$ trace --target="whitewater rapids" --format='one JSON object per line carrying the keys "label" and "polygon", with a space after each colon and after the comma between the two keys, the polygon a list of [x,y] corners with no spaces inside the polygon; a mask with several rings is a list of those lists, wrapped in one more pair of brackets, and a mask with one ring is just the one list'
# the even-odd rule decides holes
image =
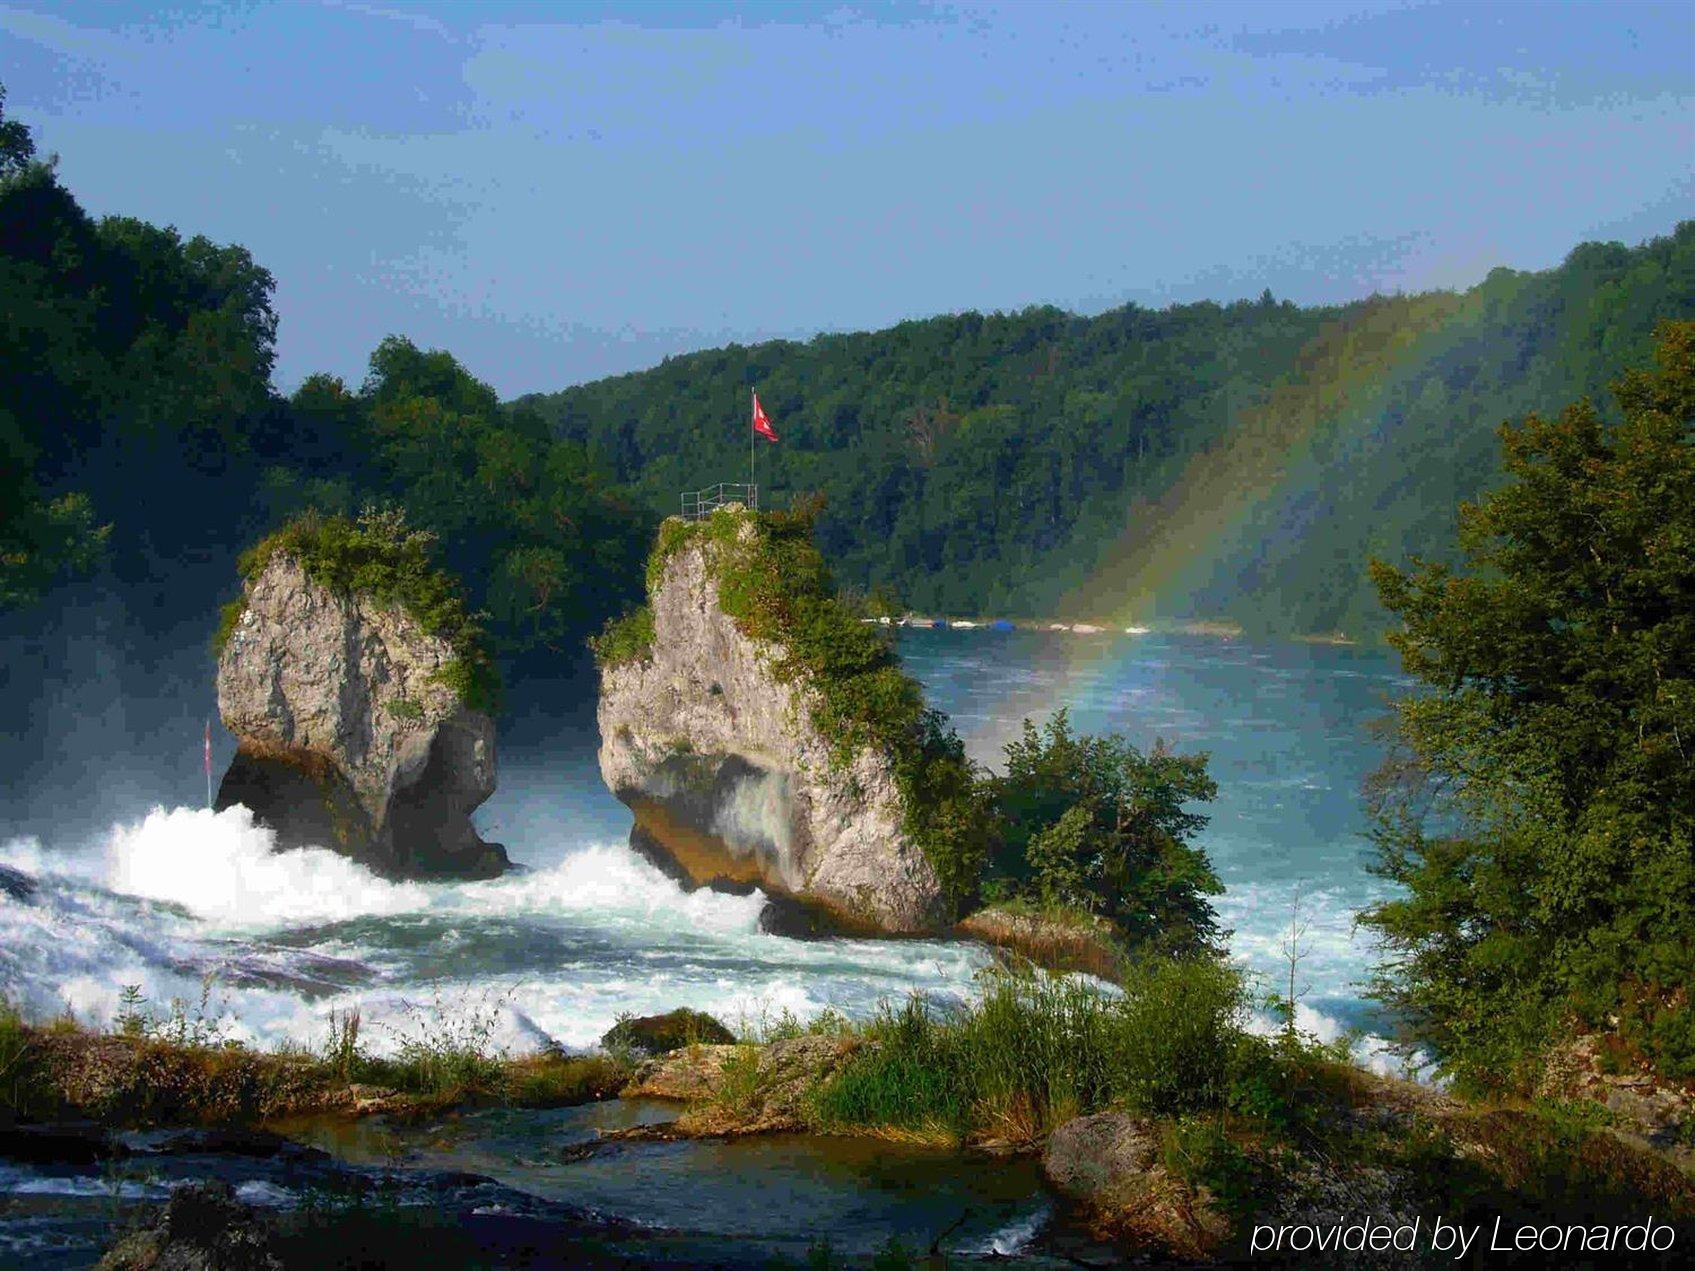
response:
{"label": "whitewater rapids", "polygon": [[915,991],[942,1000],[967,998],[988,954],[978,946],[940,941],[792,940],[759,930],[763,896],[684,891],[623,844],[592,843],[567,852],[551,865],[486,881],[458,883],[391,882],[326,849],[272,852],[272,835],[241,806],[220,811],[157,808],[79,851],[19,838],[0,846],[0,863],[34,881],[34,891],[20,898],[0,889],[0,987],[32,1018],[70,1012],[83,1023],[106,1026],[118,1015],[125,986],[136,986],[156,1017],[168,1014],[174,999],[230,1039],[257,1045],[323,1046],[333,1012],[361,1011],[364,1043],[375,1053],[393,1053],[411,1035],[488,1030],[492,1044],[514,1055],[552,1046],[591,1048],[623,1013],[642,1015],[685,1006],[711,1013],[735,1028],[760,1029],[789,1013],[803,1021],[829,1007],[860,1018]]}

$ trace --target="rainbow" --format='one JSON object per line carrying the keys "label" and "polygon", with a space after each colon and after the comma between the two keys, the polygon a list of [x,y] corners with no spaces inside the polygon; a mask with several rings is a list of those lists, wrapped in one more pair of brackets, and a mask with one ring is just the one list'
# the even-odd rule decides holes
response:
{"label": "rainbow", "polygon": [[1382,393],[1400,375],[1424,362],[1443,333],[1481,311],[1480,288],[1466,293],[1436,292],[1409,297],[1375,298],[1343,309],[1302,349],[1293,372],[1234,414],[1221,442],[1191,458],[1159,498],[1131,510],[1118,537],[1086,581],[1061,600],[1060,612],[1082,616],[1106,629],[1103,634],[1067,638],[1064,660],[1051,676],[1004,703],[995,720],[970,739],[979,758],[995,757],[1027,716],[1038,720],[1078,697],[1082,682],[1112,673],[1115,666],[1137,656],[1137,642],[1124,634],[1126,627],[1183,625],[1225,636],[1231,625],[1196,623],[1188,599],[1197,582],[1205,581],[1228,547],[1269,503],[1301,493],[1301,482],[1311,483],[1316,466],[1292,463],[1319,438],[1356,436],[1379,425]]}
{"label": "rainbow", "polygon": [[1270,501],[1287,496],[1303,478],[1292,475],[1290,461],[1323,433],[1376,422],[1371,407],[1396,372],[1422,361],[1433,338],[1462,315],[1475,295],[1440,292],[1404,298],[1376,298],[1346,309],[1320,331],[1300,354],[1295,371],[1231,419],[1223,441],[1193,457],[1160,498],[1132,512],[1119,536],[1087,581],[1064,600],[1064,611],[1098,615],[1097,620],[1113,627],[1199,617],[1185,611],[1186,581],[1204,572],[1227,543]]}

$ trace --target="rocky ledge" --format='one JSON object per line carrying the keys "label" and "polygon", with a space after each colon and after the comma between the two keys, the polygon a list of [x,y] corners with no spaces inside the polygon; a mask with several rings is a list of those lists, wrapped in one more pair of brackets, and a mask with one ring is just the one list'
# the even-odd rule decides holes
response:
{"label": "rocky ledge", "polygon": [[495,726],[489,716],[464,704],[448,673],[461,651],[446,639],[430,634],[404,607],[321,584],[287,551],[275,551],[245,586],[244,609],[225,640],[217,670],[219,716],[238,740],[238,754],[219,786],[217,808],[243,804],[276,833],[278,849],[320,845],[348,855],[390,877],[494,877],[509,867],[503,847],[479,839],[469,815],[493,793],[496,783]]}
{"label": "rocky ledge", "polygon": [[787,652],[781,640],[751,636],[724,608],[721,579],[756,567],[763,547],[756,517],[734,509],[718,512],[709,527],[667,522],[649,576],[649,601],[638,646],[613,659],[603,655],[599,708],[601,772],[608,786],[636,814],[631,843],[687,884],[741,891],[755,886],[824,914],[839,928],[896,933],[935,931],[946,925],[946,907],[936,871],[907,830],[907,811],[891,754],[867,744],[845,761],[816,718],[820,687],[805,676],[779,673]]}

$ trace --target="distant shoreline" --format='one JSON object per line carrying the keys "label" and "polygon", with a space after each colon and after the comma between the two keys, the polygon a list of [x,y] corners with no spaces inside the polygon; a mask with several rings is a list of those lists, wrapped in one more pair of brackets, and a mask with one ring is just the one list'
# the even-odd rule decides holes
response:
{"label": "distant shoreline", "polygon": [[[1247,637],[1247,632],[1240,624],[1219,620],[1165,621],[1124,626],[1105,622],[1071,622],[1054,619],[1010,618],[952,618],[909,613],[899,619],[865,618],[861,622],[914,629],[933,629],[1043,632],[1086,635],[1186,635],[1231,640]],[[1339,631],[1271,637],[1278,640],[1313,645],[1356,648],[1368,642]]]}

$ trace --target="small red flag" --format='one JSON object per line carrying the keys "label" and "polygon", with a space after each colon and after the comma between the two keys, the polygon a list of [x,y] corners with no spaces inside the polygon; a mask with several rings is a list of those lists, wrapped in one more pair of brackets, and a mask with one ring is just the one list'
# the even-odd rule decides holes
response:
{"label": "small red flag", "polygon": [[204,744],[204,767],[206,775],[210,777],[212,766],[212,752],[209,719],[205,723]]}
{"label": "small red flag", "polygon": [[752,425],[753,431],[773,442],[778,441],[778,437],[763,409],[755,392],[753,396],[753,406]]}

